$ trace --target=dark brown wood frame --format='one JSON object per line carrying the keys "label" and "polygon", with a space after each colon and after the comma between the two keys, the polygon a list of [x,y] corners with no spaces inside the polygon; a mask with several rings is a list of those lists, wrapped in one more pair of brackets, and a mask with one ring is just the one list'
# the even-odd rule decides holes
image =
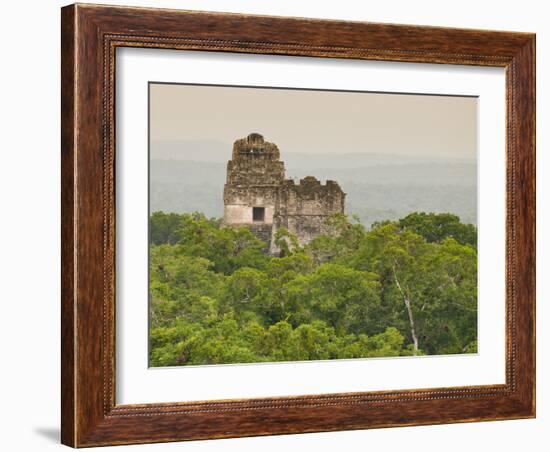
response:
{"label": "dark brown wood frame", "polygon": [[[197,12],[77,4],[62,8],[62,428],[62,442],[73,447],[372,428],[381,427],[524,418],[535,417],[535,34],[519,33]],[[313,396],[120,406],[115,403],[114,321],[115,317],[115,187],[114,98],[115,51],[119,46],[268,54],[504,67],[506,71],[507,132],[506,151],[506,383],[502,385],[317,395]]]}

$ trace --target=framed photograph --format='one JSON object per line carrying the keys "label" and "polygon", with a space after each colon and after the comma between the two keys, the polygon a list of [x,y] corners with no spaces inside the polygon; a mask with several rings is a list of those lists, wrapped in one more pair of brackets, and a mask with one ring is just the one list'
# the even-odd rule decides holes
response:
{"label": "framed photograph", "polygon": [[62,8],[62,443],[78,447],[523,418],[535,417],[535,38],[534,34],[77,4]]}

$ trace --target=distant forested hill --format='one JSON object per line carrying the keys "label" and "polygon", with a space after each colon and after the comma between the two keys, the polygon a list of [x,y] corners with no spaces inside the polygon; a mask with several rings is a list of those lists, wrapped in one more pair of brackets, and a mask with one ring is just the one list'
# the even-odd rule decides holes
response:
{"label": "distant forested hill", "polygon": [[[356,168],[347,170],[295,170],[287,171],[289,177],[301,177],[312,174],[324,181],[328,178],[336,179],[347,194],[346,201],[346,211],[351,215],[358,215],[364,225],[369,226],[375,221],[399,219],[414,211],[437,212],[452,212],[459,216],[463,222],[477,224],[475,165],[462,163],[457,165],[434,164],[389,166]],[[159,211],[180,213],[202,211],[209,217],[223,217],[223,185],[225,181],[225,165],[221,163],[168,160],[153,160],[150,167],[151,173],[151,211]]]}
{"label": "distant forested hill", "polygon": [[209,217],[223,217],[223,188],[225,181],[225,165],[218,163],[170,160],[151,160],[150,165],[150,212],[158,211],[180,213],[200,211]]}
{"label": "distant forested hill", "polygon": [[[358,215],[364,225],[369,226],[375,221],[399,219],[414,211],[433,212],[451,212],[459,216],[464,223],[477,224],[477,175],[475,161],[449,161],[438,159],[402,157],[393,155],[370,154],[314,155],[290,153],[281,157],[285,162],[287,177],[297,179],[312,175],[323,181],[330,179],[337,180],[347,194],[346,210],[349,215]],[[202,149],[187,156],[197,160],[163,159],[151,159],[150,178],[151,211],[159,211],[180,213],[200,211],[209,217],[223,217],[223,186],[225,182],[226,159],[230,157],[228,152],[211,154]],[[153,153],[165,157],[174,155],[164,151]]]}

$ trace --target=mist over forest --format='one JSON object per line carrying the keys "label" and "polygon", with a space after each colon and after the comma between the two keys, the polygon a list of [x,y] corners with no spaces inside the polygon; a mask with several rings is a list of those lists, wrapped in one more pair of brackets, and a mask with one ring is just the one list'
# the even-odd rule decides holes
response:
{"label": "mist over forest", "polygon": [[[362,224],[368,227],[374,222],[384,220],[396,220],[414,212],[447,212],[457,214],[463,223],[477,224],[477,169],[475,160],[442,158],[437,156],[420,156],[416,157],[370,152],[354,152],[335,154],[317,154],[309,152],[294,152],[280,148],[281,158],[285,163],[286,177],[297,179],[313,175],[324,183],[327,179],[336,180],[346,193],[346,214],[358,216]],[[179,213],[199,211],[210,217],[223,217],[223,186],[225,182],[226,165],[231,156],[232,144],[215,141],[164,141],[151,143],[150,180],[150,210]]]}

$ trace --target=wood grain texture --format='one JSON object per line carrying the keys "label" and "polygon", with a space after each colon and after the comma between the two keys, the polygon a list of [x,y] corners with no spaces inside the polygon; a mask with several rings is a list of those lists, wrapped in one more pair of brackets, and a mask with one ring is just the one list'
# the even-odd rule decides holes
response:
{"label": "wood grain texture", "polygon": [[[535,38],[532,34],[288,18],[76,4],[62,9],[62,443],[75,447],[307,432],[534,417],[535,409]],[[221,401],[117,406],[115,402],[114,320],[115,316],[115,164],[114,80],[117,47],[141,47],[378,60],[505,67],[506,71],[507,135],[506,154],[507,170],[506,269],[506,384],[502,385]]]}
{"label": "wood grain texture", "polygon": [[61,409],[63,416],[61,432],[61,439],[64,444],[75,444],[75,432],[74,428],[76,388],[74,384],[75,369],[74,354],[75,325],[73,320],[75,311],[73,304],[75,300],[74,291],[74,252],[75,248],[74,233],[75,220],[74,215],[74,160],[76,147],[74,142],[75,114],[74,101],[75,65],[74,52],[75,46],[74,33],[74,8],[67,8],[62,10],[61,48],[61,69],[62,73],[61,90],[62,94],[61,103],[62,119],[61,142],[61,228],[61,254],[62,260],[61,283],[61,300],[62,304],[61,333],[61,388],[62,392]]}

